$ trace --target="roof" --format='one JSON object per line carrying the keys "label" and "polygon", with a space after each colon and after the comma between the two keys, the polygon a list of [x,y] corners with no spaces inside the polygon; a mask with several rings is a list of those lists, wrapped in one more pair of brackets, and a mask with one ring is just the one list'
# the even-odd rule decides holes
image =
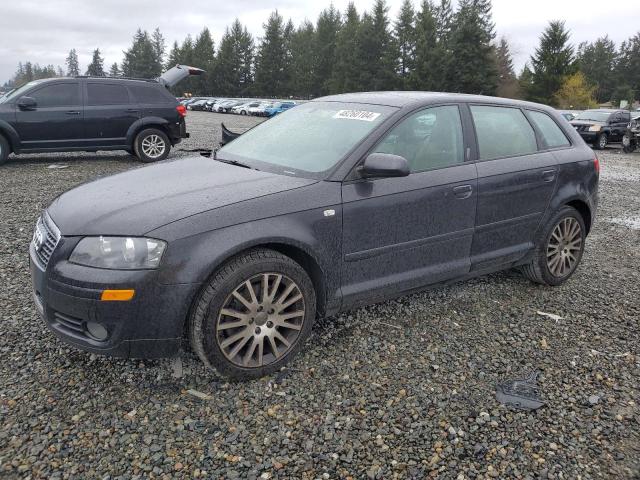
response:
{"label": "roof", "polygon": [[381,92],[370,92],[350,93],[327,96],[318,98],[312,101],[333,101],[337,102],[371,104],[382,105],[394,107],[402,107],[419,104],[426,104],[445,101],[458,102],[496,103],[497,104],[514,105],[550,109],[548,106],[525,101],[495,97],[457,93],[414,91],[383,91]]}

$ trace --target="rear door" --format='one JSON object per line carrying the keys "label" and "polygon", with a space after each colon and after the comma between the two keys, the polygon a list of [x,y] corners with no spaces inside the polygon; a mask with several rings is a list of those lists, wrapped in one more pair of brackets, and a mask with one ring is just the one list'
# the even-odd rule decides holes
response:
{"label": "rear door", "polygon": [[28,150],[49,149],[64,149],[77,147],[84,135],[83,112],[81,94],[80,81],[48,82],[28,92],[24,95],[35,99],[37,103],[35,109],[23,110],[16,106],[16,129],[20,137],[22,149]]}
{"label": "rear door", "polygon": [[378,144],[372,151],[403,156],[410,163],[411,173],[408,177],[371,179],[358,179],[343,183],[343,243],[344,261],[342,287],[345,304],[356,304],[373,296],[385,296],[465,274],[469,271],[470,264],[469,257],[474,227],[477,197],[475,164],[465,161],[465,139],[458,105],[444,105],[420,110],[401,121]]}
{"label": "rear door", "polygon": [[536,131],[521,108],[493,105],[470,105],[470,111],[475,128],[478,148],[478,199],[476,225],[471,254],[472,271],[517,261],[533,247],[533,236],[555,189],[558,169],[556,159],[552,151],[539,148]]}
{"label": "rear door", "polygon": [[126,147],[126,138],[129,127],[140,118],[140,109],[131,99],[125,83],[121,81],[93,80],[86,81],[85,126],[88,146],[99,147]]}

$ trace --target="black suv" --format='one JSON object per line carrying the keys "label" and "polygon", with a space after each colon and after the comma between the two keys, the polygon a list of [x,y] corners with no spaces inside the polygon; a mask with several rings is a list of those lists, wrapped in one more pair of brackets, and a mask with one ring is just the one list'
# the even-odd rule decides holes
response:
{"label": "black suv", "polygon": [[92,77],[57,78],[33,81],[0,98],[0,164],[6,162],[9,154],[70,151],[125,150],[136,155],[142,162],[152,162],[166,158],[172,146],[188,136],[184,118],[186,110],[167,89],[189,75],[199,75],[204,71],[192,67],[176,66],[156,80]]}
{"label": "black suv", "polygon": [[595,149],[604,149],[608,143],[622,142],[628,125],[631,119],[630,112],[625,110],[605,109],[594,109],[583,111],[570,121],[571,124],[586,142],[592,144]]}
{"label": "black suv", "polygon": [[596,213],[599,164],[593,152],[558,112],[542,105],[489,97],[419,92],[383,92],[322,97],[291,109],[233,139],[211,158],[189,157],[162,162],[85,184],[59,196],[39,218],[30,248],[34,300],[50,329],[65,341],[89,351],[117,356],[158,357],[177,353],[186,335],[193,349],[207,365],[235,378],[257,377],[282,367],[302,346],[317,315],[329,315],[436,284],[518,266],[531,281],[557,286],[568,280],[579,265]]}

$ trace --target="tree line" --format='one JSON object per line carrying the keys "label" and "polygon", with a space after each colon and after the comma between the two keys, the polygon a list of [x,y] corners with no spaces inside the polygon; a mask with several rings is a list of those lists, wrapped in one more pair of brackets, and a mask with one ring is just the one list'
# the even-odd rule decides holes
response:
{"label": "tree line", "polygon": [[[207,27],[193,38],[190,34],[180,43],[175,41],[167,53],[165,39],[158,28],[151,33],[138,29],[120,64],[115,63],[106,71],[100,49],[95,50],[84,74],[98,76],[157,77],[166,69],[177,64],[186,64],[206,69],[206,75],[189,79],[179,85],[175,94],[281,97],[311,98],[333,93],[380,90],[422,90],[470,93],[527,99],[565,108],[584,108],[605,102],[633,101],[640,91],[640,32],[618,46],[606,36],[574,46],[570,41],[570,34],[563,21],[552,21],[541,35],[538,46],[520,73],[516,74],[509,42],[504,38],[497,39],[492,14],[491,0],[460,0],[454,10],[450,0],[422,0],[417,9],[411,0],[404,0],[396,19],[390,18],[385,0],[376,0],[370,11],[358,12],[352,2],[342,14],[331,5],[321,12],[315,24],[307,20],[296,26],[275,10],[266,21],[262,38],[255,39],[237,19],[225,31],[217,47]],[[66,69],[21,63],[11,83],[17,85],[35,79],[66,74],[72,76],[81,74],[76,50],[72,49],[66,60]]]}

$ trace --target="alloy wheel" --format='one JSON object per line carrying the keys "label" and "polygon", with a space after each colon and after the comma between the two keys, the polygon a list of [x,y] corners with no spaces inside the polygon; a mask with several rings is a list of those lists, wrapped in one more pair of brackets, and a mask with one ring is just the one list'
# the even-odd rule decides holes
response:
{"label": "alloy wheel", "polygon": [[216,340],[223,355],[231,362],[244,368],[257,368],[276,362],[291,350],[299,337],[305,317],[305,308],[304,297],[299,286],[287,276],[277,273],[261,273],[239,284],[226,299],[218,314],[216,325]]}
{"label": "alloy wheel", "polygon": [[550,273],[556,277],[564,277],[573,271],[577,265],[582,247],[582,230],[579,222],[574,217],[565,217],[554,228],[549,239],[547,250],[547,265]]}
{"label": "alloy wheel", "polygon": [[606,147],[607,143],[607,139],[606,135],[600,135],[600,137],[598,139],[600,149],[604,149]]}
{"label": "alloy wheel", "polygon": [[164,140],[158,135],[152,134],[144,138],[141,144],[142,152],[148,157],[152,159],[161,157],[164,154],[166,147]]}

